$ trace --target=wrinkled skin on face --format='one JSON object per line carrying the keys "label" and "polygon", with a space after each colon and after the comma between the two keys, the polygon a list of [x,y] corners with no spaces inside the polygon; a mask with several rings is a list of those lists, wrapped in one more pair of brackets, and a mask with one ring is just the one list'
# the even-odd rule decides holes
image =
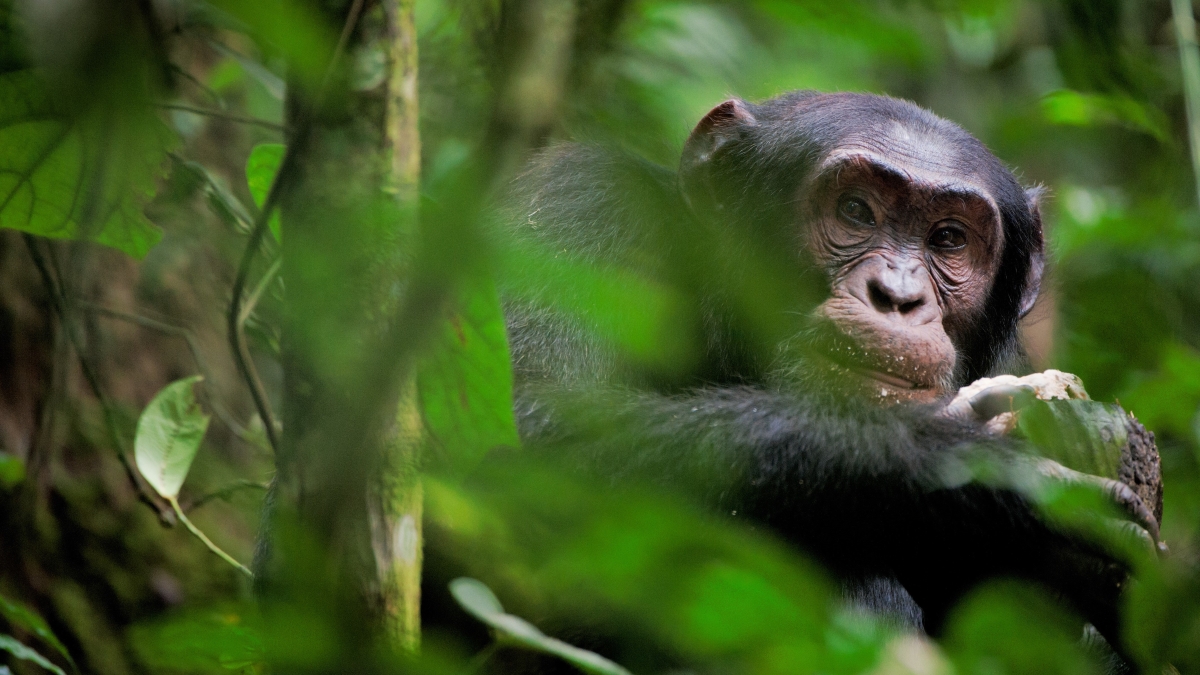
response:
{"label": "wrinkled skin on face", "polygon": [[895,132],[843,147],[823,159],[800,190],[801,220],[808,223],[803,244],[807,254],[830,275],[830,297],[815,310],[819,338],[814,345],[832,370],[848,378],[854,390],[886,402],[929,402],[953,392],[953,375],[966,332],[981,315],[999,268],[1004,239],[998,208],[979,179],[954,173],[953,149],[938,146],[936,138],[917,138],[900,127]]}

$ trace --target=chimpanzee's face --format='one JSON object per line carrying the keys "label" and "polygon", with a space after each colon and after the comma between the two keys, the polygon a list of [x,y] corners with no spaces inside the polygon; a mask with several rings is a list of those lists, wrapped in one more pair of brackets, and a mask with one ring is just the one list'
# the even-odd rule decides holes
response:
{"label": "chimpanzee's face", "polygon": [[864,391],[886,400],[932,400],[950,389],[958,354],[969,328],[980,320],[999,267],[1005,237],[996,203],[980,181],[954,171],[953,149],[938,145],[936,138],[915,138],[901,128],[898,133],[885,134],[841,147],[824,158],[801,188],[800,203],[806,252],[830,274],[831,296],[816,310],[825,338],[819,342],[823,353],[837,370],[849,371]]}
{"label": "chimpanzee's face", "polygon": [[781,347],[780,376],[814,380],[817,390],[851,388],[883,402],[931,401],[951,392],[955,385],[987,373],[1019,349],[1015,323],[1031,309],[1039,291],[1043,265],[1043,238],[1036,190],[1024,191],[1009,170],[966,131],[913,105],[884,97],[849,93],[827,94],[803,92],[755,106],[733,98],[714,107],[697,125],[685,145],[679,172],[683,196],[696,215],[761,228],[778,222],[786,233],[776,241],[795,245],[804,272],[813,265],[827,273],[829,294],[815,311],[815,321],[802,326],[796,338]]}

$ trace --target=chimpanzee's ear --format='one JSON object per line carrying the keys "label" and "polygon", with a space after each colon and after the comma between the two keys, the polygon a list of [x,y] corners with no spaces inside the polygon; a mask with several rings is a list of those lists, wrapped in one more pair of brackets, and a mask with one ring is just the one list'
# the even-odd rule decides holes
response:
{"label": "chimpanzee's ear", "polygon": [[1027,277],[1022,292],[1019,308],[1019,317],[1023,318],[1032,310],[1039,293],[1044,270],[1045,259],[1043,227],[1040,212],[1040,202],[1045,189],[1039,186],[1026,190],[1026,198],[1033,222],[1034,227],[1030,244],[1030,265]]}
{"label": "chimpanzee's ear", "polygon": [[[712,201],[714,195],[709,174],[710,160],[729,142],[738,138],[743,128],[755,124],[756,120],[745,102],[737,98],[727,100],[716,106],[700,120],[685,143],[679,169],[680,182],[683,195],[693,209],[698,207],[697,199]],[[710,204],[718,208],[720,204]]]}

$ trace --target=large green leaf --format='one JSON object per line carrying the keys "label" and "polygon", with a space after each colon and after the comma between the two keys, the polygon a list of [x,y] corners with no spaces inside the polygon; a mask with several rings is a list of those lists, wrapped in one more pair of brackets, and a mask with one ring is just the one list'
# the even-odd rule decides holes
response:
{"label": "large green leaf", "polygon": [[[260,209],[263,205],[272,184],[279,170],[285,151],[285,146],[281,144],[259,144],[253,148],[248,158],[245,170],[249,189],[256,204]],[[269,226],[277,241],[282,241],[281,223],[279,213],[277,212],[271,215]]]}
{"label": "large green leaf", "polygon": [[258,622],[251,606],[231,605],[186,612],[134,625],[129,632],[130,643],[142,662],[156,671],[201,673],[245,672],[264,660],[262,640],[258,630]]}
{"label": "large green leaf", "polygon": [[541,652],[562,658],[585,672],[597,675],[631,675],[625,668],[593,652],[581,649],[547,636],[534,626],[520,617],[505,613],[498,599],[486,585],[477,580],[469,578],[457,578],[450,583],[450,591],[462,608],[493,629],[500,643]]}
{"label": "large green leaf", "polygon": [[65,646],[52,631],[44,619],[29,607],[0,595],[0,615],[14,628],[18,628],[30,632],[55,649],[73,666],[74,662]]}
{"label": "large green leaf", "polygon": [[165,127],[149,116],[126,115],[118,126],[100,128],[87,119],[72,117],[59,110],[42,81],[29,69],[0,74],[0,227],[15,229],[46,237],[73,238],[80,236],[86,220],[88,238],[140,258],[161,238],[161,231],[146,219],[141,208],[154,194],[156,181],[162,174],[168,137]]}
{"label": "large green leaf", "polygon": [[498,446],[515,446],[519,444],[513,411],[513,381],[503,314],[496,288],[488,281],[477,281],[464,288],[457,304],[444,320],[433,350],[422,363],[418,378],[420,398],[426,423],[433,441],[456,467],[467,468],[477,461],[491,448]]}
{"label": "large green leaf", "polygon": [[0,634],[0,650],[8,652],[19,659],[31,661],[52,672],[58,675],[66,675],[64,671],[36,651],[24,645],[11,636]]}
{"label": "large green leaf", "polygon": [[210,419],[195,402],[192,385],[201,380],[201,376],[193,376],[172,383],[159,392],[142,413],[138,421],[135,439],[135,457],[138,468],[150,485],[163,497],[172,500],[176,498],[199,448]]}
{"label": "large green leaf", "polygon": [[1043,455],[1077,471],[1117,479],[1123,449],[1127,441],[1125,417],[1119,406],[1088,400],[1067,400],[1033,401],[1019,412],[1018,432],[1030,440]]}
{"label": "large green leaf", "polygon": [[0,489],[8,489],[18,484],[25,479],[25,467],[24,463],[20,458],[0,450]]}

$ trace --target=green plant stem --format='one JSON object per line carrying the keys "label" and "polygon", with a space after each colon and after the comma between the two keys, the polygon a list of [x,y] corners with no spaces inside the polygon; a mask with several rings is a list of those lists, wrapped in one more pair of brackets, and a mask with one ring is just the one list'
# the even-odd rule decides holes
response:
{"label": "green plant stem", "polygon": [[226,120],[238,123],[261,127],[279,132],[285,131],[284,125],[262,119],[250,117],[213,109],[174,103],[160,103],[156,105],[162,109],[179,111]]}
{"label": "green plant stem", "polygon": [[214,500],[228,498],[233,494],[242,490],[250,489],[264,491],[268,491],[270,488],[269,484],[254,481],[242,480],[202,496],[196,499],[188,505],[187,511],[193,511]]}
{"label": "green plant stem", "polygon": [[85,352],[82,338],[77,334],[67,306],[67,297],[63,291],[61,279],[56,283],[45,257],[38,247],[37,237],[23,232],[23,239],[47,292],[52,310],[58,319],[60,328],[67,337],[76,355],[85,380],[100,405],[104,421],[118,459],[139,499],[157,512],[161,522],[167,525],[173,525],[169,511],[155,498],[155,494],[136,471],[131,461],[111,403],[100,385],[99,375]]}
{"label": "green plant stem", "polygon": [[205,386],[208,393],[208,402],[219,419],[242,440],[255,445],[256,441],[220,400],[213,384],[214,380],[201,351],[196,337],[190,330],[140,315],[123,312],[82,300],[75,300],[76,306],[84,310],[102,316],[132,323],[183,339],[187,346],[199,371],[205,378]]}
{"label": "green plant stem", "polygon": [[474,675],[480,671],[486,664],[503,646],[500,642],[493,640],[488,646],[476,654],[469,662],[464,672],[464,675]]}
{"label": "green plant stem", "polygon": [[1195,18],[1190,0],[1172,0],[1171,5],[1180,58],[1187,117],[1188,136],[1196,185],[1196,198],[1200,202],[1200,118],[1200,60],[1200,46],[1197,42]]}
{"label": "green plant stem", "polygon": [[180,522],[182,522],[189,531],[198,538],[214,553],[231,565],[235,567],[245,574],[248,578],[253,579],[254,576],[251,570],[233,558],[225,552],[214,543],[200,530],[189,520],[181,508],[176,498],[167,498]]}
{"label": "green plant stem", "polygon": [[262,295],[278,273],[281,268],[282,261],[282,257],[278,256],[264,274],[257,285],[246,300],[238,317],[239,328],[243,327],[256,305]]}

